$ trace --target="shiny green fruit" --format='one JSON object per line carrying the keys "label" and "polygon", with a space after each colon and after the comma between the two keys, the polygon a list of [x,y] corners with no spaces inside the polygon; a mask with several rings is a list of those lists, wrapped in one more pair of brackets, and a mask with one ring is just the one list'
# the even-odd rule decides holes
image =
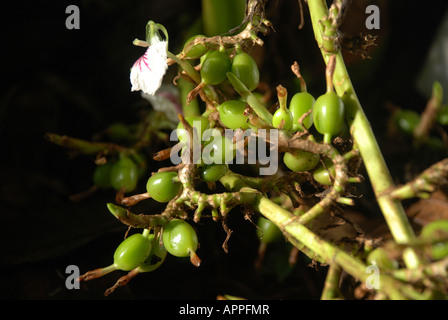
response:
{"label": "shiny green fruit", "polygon": [[129,158],[124,157],[115,162],[111,169],[110,178],[112,187],[116,190],[122,190],[122,189],[126,192],[131,192],[136,188],[138,181],[138,169],[136,164]]}
{"label": "shiny green fruit", "polygon": [[328,137],[324,138],[326,143],[330,143],[331,136],[338,134],[341,130],[343,125],[344,120],[344,114],[345,110],[343,100],[334,92],[328,92],[318,97],[313,106],[313,118],[315,128],[318,132]]}
{"label": "shiny green fruit", "polygon": [[236,154],[235,146],[232,141],[228,138],[219,134],[220,135],[212,135],[209,139],[204,142],[204,147],[202,151],[202,158],[204,164],[224,164],[229,163],[235,158]]}
{"label": "shiny green fruit", "polygon": [[[298,121],[303,115],[313,108],[315,102],[315,98],[307,92],[299,92],[294,95],[291,100],[289,107],[289,109],[292,115],[292,131],[296,132],[299,131],[305,131]],[[313,122],[313,117],[312,112],[308,116],[303,119],[303,124],[307,130],[312,126]]]}
{"label": "shiny green fruit", "polygon": [[219,116],[220,120],[224,126],[230,129],[234,129],[235,130],[239,128],[248,130],[249,126],[247,122],[248,118],[244,114],[246,108],[246,104],[244,101],[236,100],[228,100],[220,105],[218,108]]}
{"label": "shiny green fruit", "polygon": [[247,53],[241,51],[235,55],[233,59],[231,68],[231,72],[236,75],[243,84],[251,91],[257,88],[259,81],[259,70],[257,65],[255,61],[252,56]]}
{"label": "shiny green fruit", "polygon": [[207,51],[208,49],[203,44],[199,43],[195,45],[191,46],[189,46],[196,38],[201,37],[205,37],[202,35],[197,35],[190,37],[185,43],[183,51],[183,52],[186,58],[193,59],[199,58],[204,55]]}
{"label": "shiny green fruit", "polygon": [[162,237],[164,246],[169,253],[177,257],[188,257],[197,250],[198,246],[198,240],[197,235],[195,231],[192,226],[185,221],[180,219],[173,219],[168,222],[163,228]]}
{"label": "shiny green fruit", "polygon": [[114,256],[114,263],[115,269],[126,271],[132,270],[136,268],[140,265],[146,260],[150,253],[152,248],[152,241],[149,241],[148,238],[141,234],[137,233],[132,235],[128,237],[123,241],[120,244],[115,251]]}
{"label": "shiny green fruit", "polygon": [[127,124],[118,122],[110,125],[106,130],[107,134],[111,140],[118,142],[130,141],[134,139],[135,139],[135,137],[130,128]]}
{"label": "shiny green fruit", "polygon": [[332,185],[332,183],[331,175],[334,179],[335,174],[335,170],[333,162],[329,159],[328,158],[324,160],[325,166],[325,167],[321,164],[314,170],[313,175],[314,180],[323,185]]}
{"label": "shiny green fruit", "polygon": [[152,244],[152,248],[150,253],[146,260],[138,267],[140,272],[150,272],[155,270],[160,267],[165,260],[167,255],[167,251],[164,246],[159,240],[154,238],[154,234],[149,234],[148,239]]}
{"label": "shiny green fruit", "polygon": [[112,161],[107,163],[100,165],[96,166],[94,170],[93,176],[93,180],[94,184],[100,188],[104,189],[112,187],[111,180],[111,173],[113,165]]}
{"label": "shiny green fruit", "polygon": [[375,249],[370,253],[369,254],[367,258],[367,264],[370,265],[375,265],[381,268],[386,269],[397,269],[399,266],[398,261],[391,259],[388,254],[385,248],[380,247]]}
{"label": "shiny green fruit", "polygon": [[437,116],[437,120],[440,124],[444,126],[448,125],[448,105],[443,105],[439,110]]}
{"label": "shiny green fruit", "polygon": [[273,127],[276,128],[285,130],[289,130],[292,128],[293,120],[292,115],[290,111],[286,109],[278,108],[280,109],[277,109],[273,116],[272,121]]}
{"label": "shiny green fruit", "polygon": [[155,200],[161,203],[165,203],[170,201],[176,197],[181,189],[182,185],[179,181],[174,181],[177,177],[177,172],[157,172],[150,177],[147,182],[146,188],[149,195]]}
{"label": "shiny green fruit", "polygon": [[412,110],[401,110],[396,113],[395,112],[394,118],[397,125],[400,130],[405,133],[408,134],[412,135],[414,130],[418,125],[420,121],[420,115],[416,112]]}
{"label": "shiny green fruit", "polygon": [[[209,128],[210,124],[208,119],[204,117],[200,116],[190,116],[185,118],[185,120],[189,123],[191,127],[196,129],[196,132],[198,136],[198,139],[201,140],[205,131]],[[186,144],[189,140],[188,132],[184,127],[184,126],[181,121],[178,123],[176,134],[177,132],[178,140],[181,142],[185,142]]]}
{"label": "shiny green fruit", "polygon": [[227,172],[228,168],[227,164],[213,164],[209,165],[206,165],[200,169],[200,175],[201,179],[207,182],[215,182],[222,178],[225,174]]}
{"label": "shiny green fruit", "polygon": [[[421,233],[421,237],[428,239],[434,238],[439,238],[442,236],[448,237],[448,220],[437,220],[429,223],[425,225],[422,229]],[[448,256],[448,241],[442,241],[436,243],[432,245],[430,250],[432,258],[437,260],[442,259]]]}
{"label": "shiny green fruit", "polygon": [[218,85],[226,79],[226,73],[230,71],[231,67],[231,62],[229,58],[225,52],[219,51],[209,51],[204,60],[202,64],[200,72],[201,78],[203,83],[207,85]]}
{"label": "shiny green fruit", "polygon": [[320,156],[317,154],[315,154],[301,150],[295,150],[291,152],[285,152],[283,159],[284,164],[292,171],[297,172],[311,171],[319,162]]}
{"label": "shiny green fruit", "polygon": [[261,242],[266,243],[271,243],[279,240],[283,238],[283,234],[281,231],[274,223],[267,219],[263,217],[259,217],[257,224],[258,228],[256,230],[257,235]]}

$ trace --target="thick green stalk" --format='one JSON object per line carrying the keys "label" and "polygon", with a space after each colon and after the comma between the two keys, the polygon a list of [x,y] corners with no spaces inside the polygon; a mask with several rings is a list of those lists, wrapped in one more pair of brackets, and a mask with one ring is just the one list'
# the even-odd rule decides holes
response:
{"label": "thick green stalk", "polygon": [[168,58],[170,58],[180,66],[191,78],[191,79],[197,83],[201,83],[201,77],[200,75],[188,61],[181,60],[181,59],[172,53],[168,51],[167,54]]}
{"label": "thick green stalk", "polygon": [[341,293],[339,288],[339,284],[341,272],[342,270],[339,265],[335,264],[330,264],[329,268],[321,297],[321,300],[330,300],[337,299],[341,298]]}
{"label": "thick green stalk", "polygon": [[245,8],[245,0],[202,0],[202,16],[204,33],[208,36],[214,36],[223,34],[234,28],[238,27],[244,18]]}
{"label": "thick green stalk", "polygon": [[[406,216],[401,202],[384,193],[385,191],[394,187],[394,184],[370,124],[363,110],[355,92],[346,68],[341,52],[339,50],[331,53],[336,55],[336,64],[333,81],[336,92],[343,98],[345,104],[347,116],[350,122],[352,135],[359,149],[362,158],[365,159],[364,163],[379,205],[392,234],[397,243],[407,243],[415,238],[414,232]],[[328,62],[328,53],[325,49],[319,23],[328,16],[328,9],[324,0],[309,0],[308,4],[316,40],[322,52],[325,62]],[[420,259],[413,250],[408,250],[403,256],[408,267],[416,268],[420,263]]]}
{"label": "thick green stalk", "polygon": [[182,109],[184,118],[186,118],[192,116],[196,116],[200,115],[200,113],[199,102],[197,98],[193,99],[188,105],[187,102],[187,98],[189,93],[195,88],[194,84],[182,78],[181,77],[178,81],[178,86],[179,86],[182,105]]}
{"label": "thick green stalk", "polygon": [[241,81],[236,75],[231,72],[227,72],[227,77],[230,82],[234,88],[241,96],[245,102],[251,106],[251,107],[260,118],[268,124],[271,125],[272,123],[272,115],[266,108],[253,94]]}
{"label": "thick green stalk", "polygon": [[[279,227],[290,242],[311,258],[316,260],[322,263],[339,265],[341,268],[354,277],[364,282],[369,280],[370,273],[366,272],[367,266],[359,260],[330,242],[321,238],[316,234],[301,223],[294,214],[277,204],[260,193],[253,193],[250,204],[253,209],[260,213]],[[417,291],[387,274],[381,273],[379,276],[380,286],[379,290],[393,299],[421,299],[422,297]],[[234,192],[248,190],[247,182],[242,180],[242,176],[231,173],[226,175],[220,180],[227,189]]]}

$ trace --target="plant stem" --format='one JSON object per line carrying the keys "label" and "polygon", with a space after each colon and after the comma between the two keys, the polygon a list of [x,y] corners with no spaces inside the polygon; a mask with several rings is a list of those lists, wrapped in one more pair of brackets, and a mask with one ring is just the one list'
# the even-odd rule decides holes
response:
{"label": "plant stem", "polygon": [[280,108],[286,111],[287,109],[287,89],[280,85],[276,88]]}
{"label": "plant stem", "polygon": [[331,264],[329,267],[323,291],[321,296],[321,300],[330,300],[337,299],[341,297],[341,293],[339,287],[339,283],[340,275],[342,270],[339,265],[335,264]]}
{"label": "plant stem", "polygon": [[150,230],[146,228],[142,231],[142,234],[145,238],[149,236]]}
{"label": "plant stem", "polygon": [[[349,76],[340,50],[331,53],[336,55],[336,63],[333,81],[336,92],[341,96],[344,101],[346,109],[346,115],[351,126],[351,132],[354,139],[358,146],[362,158],[366,160],[364,163],[379,205],[392,234],[397,243],[407,243],[415,238],[414,232],[406,216],[401,202],[385,194],[384,191],[394,186],[391,176],[369,122],[357,97]],[[326,51],[324,45],[319,23],[328,17],[328,9],[324,0],[309,0],[308,3],[313,27],[316,40],[321,50],[325,62],[328,63],[330,53]],[[420,259],[413,250],[409,250],[404,255],[404,259],[408,267],[415,268],[421,263]]]}
{"label": "plant stem", "polygon": [[[346,272],[361,281],[365,281],[369,280],[370,273],[366,273],[367,266],[359,260],[336,246],[320,237],[301,223],[294,214],[280,206],[261,194],[255,192],[250,204],[252,208],[277,225],[291,243],[309,257],[322,263],[339,265]],[[387,274],[381,273],[380,278],[381,284],[380,291],[384,293],[393,299],[408,299],[406,298],[419,299],[423,297],[415,290],[406,284],[401,282]],[[240,176],[234,173],[225,176],[221,180],[228,191],[238,192],[247,189],[246,183],[242,180]]]}
{"label": "plant stem", "polygon": [[74,150],[82,154],[89,155],[94,155],[102,152],[106,154],[110,154],[131,153],[131,150],[114,143],[98,142],[93,142],[86,140],[70,137],[64,135],[62,136],[57,134],[51,133],[47,133],[44,137],[51,142],[63,147]]}
{"label": "plant stem", "polygon": [[[363,282],[369,280],[370,274],[366,272],[366,265],[359,260],[339,248],[331,243],[326,241],[313,232],[302,224],[298,222],[294,215],[260,194],[253,206],[254,209],[276,224],[284,233],[287,238],[294,244],[298,241],[313,251],[329,264],[335,264],[339,265],[349,274]],[[381,272],[380,278],[381,282],[380,290],[393,299],[409,299],[407,298],[417,299],[422,298],[420,294],[412,288],[388,275]]]}
{"label": "plant stem", "polygon": [[262,120],[271,125],[272,123],[272,115],[266,108],[238,78],[236,75],[231,72],[227,72],[227,77],[230,82],[234,88],[241,96],[246,103],[248,103],[255,112]]}
{"label": "plant stem", "polygon": [[191,77],[191,79],[197,83],[201,83],[201,79],[200,75],[189,62],[181,59],[169,51],[167,53],[168,58],[172,59],[175,62]]}
{"label": "plant stem", "polygon": [[426,198],[440,186],[446,183],[446,178],[448,171],[448,158],[446,158],[434,164],[424,171],[411,181],[402,186],[398,187],[390,192],[389,195],[394,198],[399,199],[406,199],[416,197]]}

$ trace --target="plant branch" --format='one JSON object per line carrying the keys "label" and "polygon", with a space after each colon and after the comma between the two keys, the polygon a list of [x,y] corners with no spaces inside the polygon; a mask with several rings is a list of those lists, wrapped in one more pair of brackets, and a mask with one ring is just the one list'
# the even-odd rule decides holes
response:
{"label": "plant branch", "polygon": [[[257,202],[252,207],[277,225],[283,232],[286,237],[296,246],[297,240],[303,245],[307,247],[320,257],[324,261],[329,264],[338,264],[349,274],[363,282],[369,280],[369,275],[366,271],[366,265],[356,258],[331,243],[324,240],[302,224],[298,222],[293,214],[274,203],[264,196],[259,196]],[[381,277],[381,285],[380,290],[392,299],[418,299],[422,297],[417,291],[410,286],[382,272]]]}
{"label": "plant branch", "polygon": [[124,152],[131,152],[131,149],[126,148],[114,143],[98,142],[93,142],[77,138],[71,137],[64,135],[60,135],[52,133],[47,133],[45,137],[51,142],[56,144],[62,147],[70,149],[85,155],[95,155],[99,153],[112,154],[116,154]]}
{"label": "plant branch", "polygon": [[390,197],[401,200],[415,197],[428,198],[430,194],[436,190],[436,188],[442,185],[447,184],[448,172],[448,157],[434,164],[430,167],[424,171],[417,177],[413,180],[402,186],[396,188],[389,193]]}
{"label": "plant branch", "polygon": [[336,264],[330,264],[329,268],[325,282],[323,291],[321,296],[321,300],[332,300],[336,299],[341,298],[341,293],[339,287],[339,283],[340,277],[342,270],[340,266]]}
{"label": "plant branch", "polygon": [[[369,275],[366,271],[366,265],[356,258],[339,248],[335,245],[323,239],[301,223],[294,214],[259,193],[257,193],[250,206],[255,210],[277,225],[291,243],[309,257],[325,264],[334,264],[338,265],[345,271],[362,282],[368,280]],[[387,274],[381,273],[381,292],[393,299],[419,299],[423,296],[417,292],[414,288],[407,284],[398,280]],[[224,184],[229,191],[237,192],[247,187],[242,181],[236,182],[239,178],[233,174],[229,174],[232,178],[231,182]]]}
{"label": "plant branch", "polygon": [[[322,32],[322,23],[329,20],[329,12],[324,0],[309,0],[308,4],[315,36],[317,42],[321,50],[325,62],[328,63],[330,53],[336,55],[336,64],[333,81],[335,90],[343,99],[346,109],[346,117],[351,127],[351,132],[356,144],[357,144],[362,158],[366,160],[364,163],[379,205],[394,238],[397,243],[405,243],[415,239],[415,234],[407,218],[402,205],[400,201],[384,194],[384,191],[394,187],[393,181],[369,122],[363,110],[355,92],[346,68],[340,49],[336,46],[328,45],[329,35],[335,34],[332,29]],[[415,268],[421,264],[421,260],[411,248],[404,256],[404,260],[409,267]],[[324,26],[331,28],[328,23]],[[338,41],[334,37],[333,42]]]}

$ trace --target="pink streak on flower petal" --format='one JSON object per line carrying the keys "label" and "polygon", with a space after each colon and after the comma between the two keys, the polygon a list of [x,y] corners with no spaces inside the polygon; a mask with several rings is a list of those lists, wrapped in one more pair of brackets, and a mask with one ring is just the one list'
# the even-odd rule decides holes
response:
{"label": "pink streak on flower petal", "polygon": [[142,70],[142,63],[144,64],[149,71],[151,71],[151,69],[148,62],[147,54],[146,53],[138,59],[134,64],[134,66],[138,66],[140,70],[141,72]]}

